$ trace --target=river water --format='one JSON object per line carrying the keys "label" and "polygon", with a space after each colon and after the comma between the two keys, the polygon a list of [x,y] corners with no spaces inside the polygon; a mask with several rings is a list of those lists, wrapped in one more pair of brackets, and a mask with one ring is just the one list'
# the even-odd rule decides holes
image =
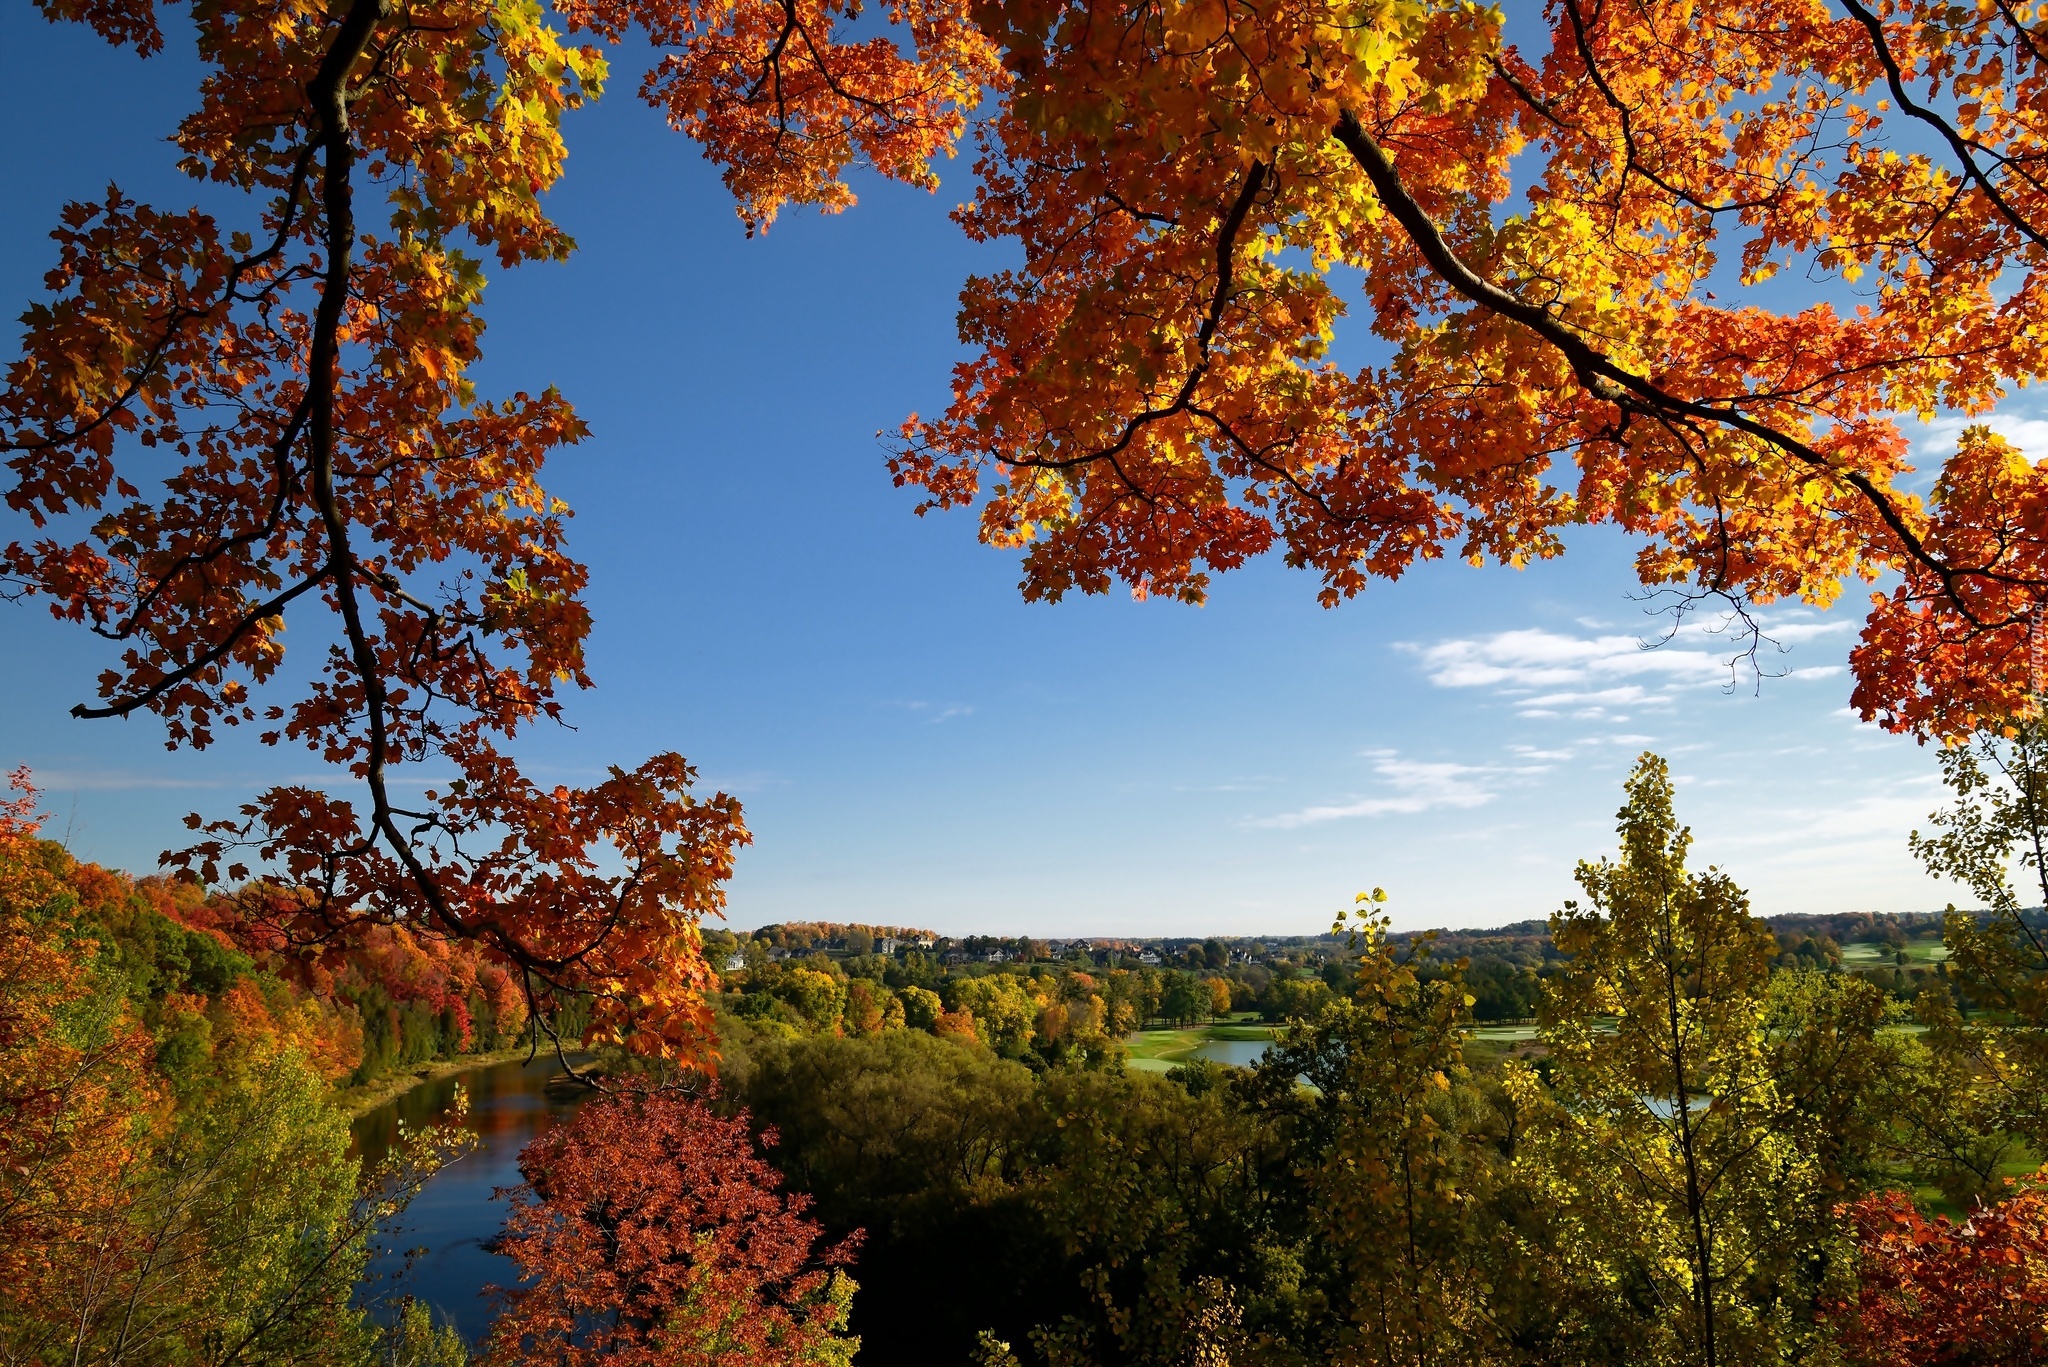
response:
{"label": "river water", "polygon": [[[508,1285],[516,1279],[514,1264],[483,1247],[501,1228],[506,1205],[493,1192],[520,1183],[516,1158],[526,1143],[563,1119],[577,1102],[571,1089],[551,1095],[545,1084],[562,1070],[555,1058],[543,1056],[530,1065],[514,1062],[488,1066],[428,1081],[353,1121],[356,1151],[372,1162],[389,1148],[401,1119],[413,1127],[444,1119],[460,1084],[470,1093],[466,1125],[480,1137],[481,1146],[435,1176],[418,1195],[370,1268],[369,1293],[375,1297],[409,1293],[434,1308],[441,1320],[452,1323],[472,1342],[479,1340],[490,1319],[490,1307],[480,1293],[486,1284]],[[405,1250],[422,1250],[408,1260]]]}

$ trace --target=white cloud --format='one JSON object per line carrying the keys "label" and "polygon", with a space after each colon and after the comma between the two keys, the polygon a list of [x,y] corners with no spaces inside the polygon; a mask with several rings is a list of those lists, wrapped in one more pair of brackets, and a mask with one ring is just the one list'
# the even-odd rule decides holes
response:
{"label": "white cloud", "polygon": [[[1563,710],[1582,717],[1607,717],[1615,707],[1668,707],[1686,691],[1710,686],[1724,688],[1741,675],[1743,641],[1727,620],[1685,623],[1667,639],[1652,645],[1635,636],[1615,634],[1573,635],[1542,628],[1527,628],[1427,644],[1403,643],[1397,647],[1417,656],[1429,681],[1442,688],[1485,688],[1508,697],[1524,717],[1558,716]],[[1773,655],[1772,642],[1784,650],[1849,630],[1850,623],[1789,616],[1760,621],[1762,655]],[[1823,677],[1843,671],[1838,664],[1784,671],[1800,676]]]}
{"label": "white cloud", "polygon": [[1369,752],[1375,774],[1384,782],[1383,792],[1252,820],[1248,824],[1258,828],[1291,829],[1338,820],[1393,814],[1412,814],[1440,808],[1473,809],[1493,801],[1503,783],[1515,776],[1543,772],[1547,766],[1494,766],[1408,760],[1387,752]]}
{"label": "white cloud", "polygon": [[1852,623],[1846,620],[1793,619],[1768,619],[1761,623],[1763,634],[1780,645],[1788,648],[1797,644],[1843,633],[1851,629]]}
{"label": "white cloud", "polygon": [[1654,693],[1638,685],[1588,691],[1566,691],[1539,695],[1518,700],[1518,707],[1596,707],[1614,705],[1662,704],[1670,700],[1660,692]]}
{"label": "white cloud", "polygon": [[1912,444],[1913,453],[1923,460],[1942,460],[1954,454],[1957,440],[1964,428],[1977,425],[1988,426],[2032,460],[2048,456],[2048,418],[2035,417],[2016,411],[1995,412],[1975,417],[1948,414],[1922,426],[1924,435]]}
{"label": "white cloud", "polygon": [[1186,793],[1230,793],[1262,791],[1283,780],[1276,776],[1255,776],[1212,784],[1194,785],[1174,785],[1170,791]]}
{"label": "white cloud", "polygon": [[122,791],[151,790],[214,789],[230,786],[231,780],[215,777],[196,777],[150,774],[124,770],[88,770],[38,769],[32,775],[35,786],[43,792]]}
{"label": "white cloud", "polygon": [[931,724],[938,724],[953,718],[970,715],[975,711],[972,704],[937,704],[922,700],[913,700],[896,704],[905,710],[914,714]]}

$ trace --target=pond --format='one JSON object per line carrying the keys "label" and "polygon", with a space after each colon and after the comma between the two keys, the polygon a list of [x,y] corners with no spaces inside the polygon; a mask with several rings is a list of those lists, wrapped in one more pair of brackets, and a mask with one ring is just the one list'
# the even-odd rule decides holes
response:
{"label": "pond", "polygon": [[[562,1071],[556,1059],[544,1056],[527,1065],[516,1061],[483,1067],[431,1080],[358,1117],[352,1125],[356,1151],[373,1162],[389,1148],[401,1119],[413,1127],[444,1118],[453,1102],[458,1084],[468,1089],[470,1104],[466,1125],[481,1138],[481,1147],[436,1175],[417,1197],[370,1268],[373,1295],[413,1294],[476,1343],[489,1323],[490,1307],[478,1294],[486,1284],[509,1285],[515,1278],[513,1263],[483,1247],[501,1229],[506,1203],[491,1198],[495,1189],[519,1184],[518,1154],[527,1142],[559,1122],[577,1103],[573,1093],[550,1095],[546,1083]],[[404,1250],[421,1250],[407,1269]]]}
{"label": "pond", "polygon": [[1210,1040],[1194,1051],[1194,1057],[1209,1059],[1228,1065],[1246,1067],[1254,1065],[1264,1056],[1271,1044],[1271,1040]]}

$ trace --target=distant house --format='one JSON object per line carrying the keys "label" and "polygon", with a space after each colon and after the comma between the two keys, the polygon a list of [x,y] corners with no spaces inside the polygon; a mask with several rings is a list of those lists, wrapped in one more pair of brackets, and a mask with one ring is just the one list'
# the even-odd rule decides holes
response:
{"label": "distant house", "polygon": [[894,937],[884,937],[874,944],[874,952],[884,956],[892,956],[899,951],[902,942]]}
{"label": "distant house", "polygon": [[767,953],[770,961],[779,962],[788,959],[788,951],[780,947],[770,947]]}
{"label": "distant house", "polygon": [[988,952],[986,958],[989,963],[1002,963],[1007,962],[1010,956],[1005,950],[995,949]]}
{"label": "distant house", "polygon": [[921,937],[914,942],[917,948],[928,951],[933,949],[936,943],[934,939],[929,937]]}
{"label": "distant house", "polygon": [[722,971],[730,972],[745,969],[745,956],[743,952],[735,951],[726,957],[720,966]]}
{"label": "distant house", "polygon": [[1150,950],[1144,950],[1138,956],[1138,962],[1144,965],[1157,966],[1162,963],[1161,957],[1157,952]]}

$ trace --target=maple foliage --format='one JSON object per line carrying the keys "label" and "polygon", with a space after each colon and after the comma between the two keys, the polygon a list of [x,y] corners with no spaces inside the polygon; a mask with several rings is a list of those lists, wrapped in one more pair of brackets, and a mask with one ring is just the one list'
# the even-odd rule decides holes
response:
{"label": "maple foliage", "polygon": [[[698,921],[719,911],[734,851],[748,840],[736,800],[692,795],[693,770],[669,753],[582,789],[533,783],[502,748],[525,724],[560,716],[562,685],[585,686],[586,572],[563,548],[567,509],[541,482],[543,460],[587,433],[560,393],[480,397],[467,374],[480,356],[483,256],[504,267],[564,257],[574,246],[540,205],[564,165],[559,118],[598,93],[608,72],[598,47],[572,43],[570,28],[616,40],[631,25],[669,47],[642,93],[723,162],[749,225],[766,224],[786,202],[844,207],[851,164],[923,184],[983,85],[998,78],[991,49],[955,7],[903,2],[887,12],[915,51],[901,56],[887,34],[841,42],[854,8],[841,3],[579,4],[353,1],[240,0],[191,12],[205,79],[174,139],[186,173],[248,204],[240,222],[141,204],[120,193],[64,209],[47,301],[32,306],[0,400],[8,506],[35,531],[0,554],[0,584],[120,646],[82,717],[161,715],[172,746],[205,747],[224,726],[256,725],[266,743],[303,745],[361,782],[358,801],[300,784],[274,788],[167,858],[211,881],[247,878],[254,862],[310,895],[274,923],[297,943],[329,943],[381,923],[484,943],[540,999],[565,990],[591,997],[587,1040],[700,1059],[710,1052]],[[38,0],[48,18],[80,22],[146,56],[164,44],[154,0]],[[322,621],[317,677],[293,700],[258,702],[282,666],[285,621]],[[395,770],[455,774],[412,797]],[[382,196],[384,224],[361,210],[365,192]]]}
{"label": "maple foliage", "polygon": [[516,1191],[498,1248],[518,1264],[522,1284],[502,1294],[505,1308],[492,1327],[485,1361],[505,1367],[603,1362],[724,1367],[849,1363],[859,1340],[841,1336],[854,1286],[839,1266],[851,1259],[851,1242],[820,1250],[820,1227],[804,1214],[808,1198],[779,1192],[780,1176],[758,1154],[744,1113],[722,1118],[698,1099],[668,1092],[603,1096],[586,1103],[571,1122],[534,1140],[520,1155],[526,1186]]}
{"label": "maple foliage", "polygon": [[1928,1219],[1900,1192],[1873,1192],[1848,1208],[1861,1254],[1857,1300],[1843,1309],[1844,1348],[1855,1367],[1940,1367],[1944,1364],[1970,1364],[1974,1367],[2022,1367],[2048,1356],[2048,1178],[2038,1175],[2023,1182],[2011,1182],[2005,1199],[1973,1211],[1967,1220]]}
{"label": "maple foliage", "polygon": [[[1417,0],[1340,7],[1290,0],[1054,4],[1016,0],[975,6],[1012,83],[978,136],[980,191],[956,216],[971,238],[1015,244],[1020,266],[971,280],[962,295],[963,361],[943,415],[906,423],[893,470],[933,507],[979,506],[983,540],[1022,549],[1027,597],[1110,586],[1199,601],[1211,577],[1273,547],[1320,577],[1325,604],[1445,554],[1516,565],[1561,553],[1568,526],[1613,523],[1636,538],[1641,580],[1679,600],[1834,602],[1847,583],[1895,571],[1855,654],[1857,707],[1895,728],[1956,734],[1979,717],[2025,711],[2030,623],[2048,582],[2041,470],[1982,427],[1967,428],[1925,501],[1912,492],[1901,420],[1948,409],[1978,417],[2041,371],[2048,255],[2048,11],[2030,2],[1954,6],[1934,0],[1743,0],[1709,6],[1549,0],[1530,52],[1504,40],[1501,8]],[[1361,304],[1370,362],[1354,368],[1332,360],[1346,314]]]}

